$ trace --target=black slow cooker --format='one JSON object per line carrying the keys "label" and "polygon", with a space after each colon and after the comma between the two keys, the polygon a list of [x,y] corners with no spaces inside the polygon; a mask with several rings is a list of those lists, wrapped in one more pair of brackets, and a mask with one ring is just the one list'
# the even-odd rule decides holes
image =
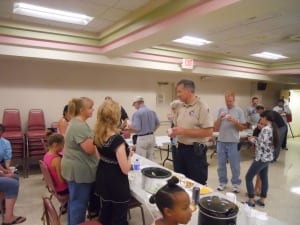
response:
{"label": "black slow cooker", "polygon": [[236,221],[238,210],[238,206],[232,202],[226,199],[222,198],[218,196],[208,196],[200,199],[199,208],[198,225],[236,225]]}

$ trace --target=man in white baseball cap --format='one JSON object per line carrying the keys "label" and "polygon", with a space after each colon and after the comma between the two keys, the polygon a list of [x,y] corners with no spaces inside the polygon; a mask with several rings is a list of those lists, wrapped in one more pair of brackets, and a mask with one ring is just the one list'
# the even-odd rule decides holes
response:
{"label": "man in white baseball cap", "polygon": [[132,123],[129,127],[131,131],[135,132],[137,136],[136,143],[136,153],[151,160],[153,159],[154,155],[154,146],[156,145],[154,133],[159,126],[160,122],[158,118],[156,113],[151,109],[144,105],[144,98],[141,96],[136,96],[133,101],[133,105],[137,111],[133,114],[132,119]]}
{"label": "man in white baseball cap", "polygon": [[141,96],[136,96],[133,100],[132,106],[133,104],[133,107],[135,103],[138,102],[144,102],[144,98]]}

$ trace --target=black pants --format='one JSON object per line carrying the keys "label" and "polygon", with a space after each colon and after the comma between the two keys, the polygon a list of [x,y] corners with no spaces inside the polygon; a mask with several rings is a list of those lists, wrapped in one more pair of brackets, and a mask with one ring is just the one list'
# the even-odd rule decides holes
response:
{"label": "black pants", "polygon": [[103,201],[102,199],[101,203],[101,207],[99,221],[104,225],[128,225],[127,219],[128,207],[128,203],[116,203],[109,201]]}
{"label": "black pants", "polygon": [[198,182],[203,185],[205,185],[207,181],[208,175],[208,166],[206,154],[200,156],[196,154],[195,155],[194,148],[192,145],[186,145],[179,143],[178,144],[178,150],[176,156],[176,161],[175,163],[177,168],[177,172],[183,174],[187,177]]}
{"label": "black pants", "polygon": [[99,214],[100,208],[100,200],[99,195],[98,197],[95,193],[95,186],[96,186],[94,182],[91,189],[91,190],[89,202],[88,207],[88,214],[92,216],[97,215]]}
{"label": "black pants", "polygon": [[287,138],[288,130],[288,126],[286,123],[286,130],[284,135],[283,138],[282,146],[280,146],[284,149],[287,148]]}
{"label": "black pants", "polygon": [[177,154],[178,150],[176,145],[171,145],[172,151],[173,166],[173,170],[176,172],[179,172],[177,168],[177,163],[178,163],[176,158],[178,153]]}

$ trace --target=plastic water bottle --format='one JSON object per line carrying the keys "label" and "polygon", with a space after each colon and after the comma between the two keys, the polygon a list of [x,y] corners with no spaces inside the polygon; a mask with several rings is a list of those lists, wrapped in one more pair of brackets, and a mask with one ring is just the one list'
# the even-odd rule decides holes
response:
{"label": "plastic water bottle", "polygon": [[137,171],[140,170],[140,162],[138,158],[134,161],[133,170]]}

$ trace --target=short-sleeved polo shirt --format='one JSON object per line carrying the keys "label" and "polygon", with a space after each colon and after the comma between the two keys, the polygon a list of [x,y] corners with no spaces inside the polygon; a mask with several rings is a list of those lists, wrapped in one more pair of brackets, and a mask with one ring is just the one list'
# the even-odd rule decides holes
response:
{"label": "short-sleeved polo shirt", "polygon": [[[208,128],[212,128],[214,123],[212,114],[209,109],[208,105],[203,102],[197,97],[193,103],[189,104],[181,104],[178,108],[177,114],[174,123],[175,121],[175,126],[177,126],[186,129],[195,129]],[[209,137],[194,137],[182,135],[177,135],[177,141],[183,144],[188,145],[192,145],[194,141],[195,142],[206,143],[208,142]]]}

